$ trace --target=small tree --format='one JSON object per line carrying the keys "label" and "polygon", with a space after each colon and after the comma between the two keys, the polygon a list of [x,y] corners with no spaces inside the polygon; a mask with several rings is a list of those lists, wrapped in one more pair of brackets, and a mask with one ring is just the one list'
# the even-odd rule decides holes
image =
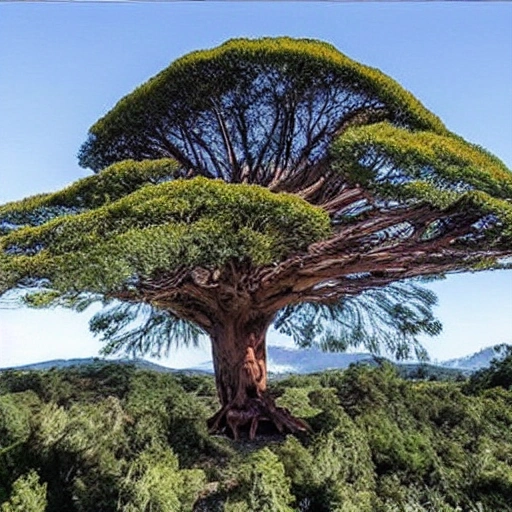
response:
{"label": "small tree", "polygon": [[450,272],[501,267],[512,253],[512,175],[498,159],[453,134],[409,93],[381,72],[352,61],[329,45],[315,40],[274,39],[232,40],[212,50],[194,52],[178,60],[125,98],[93,126],[79,154],[80,163],[97,173],[58,192],[0,206],[0,293],[24,288],[23,301],[32,305],[60,304],[80,308],[97,299],[111,305],[92,320],[92,330],[108,340],[106,351],[159,352],[176,340],[194,343],[202,332],[210,336],[221,410],[210,421],[212,431],[231,431],[236,438],[239,427],[255,432],[261,419],[284,431],[299,431],[306,426],[275,405],[266,392],[266,332],[271,325],[290,335],[303,347],[316,343],[331,351],[362,344],[375,352],[381,344],[398,357],[407,357],[412,346],[421,355],[416,335],[439,333],[440,325],[432,316],[433,295],[406,280]]}

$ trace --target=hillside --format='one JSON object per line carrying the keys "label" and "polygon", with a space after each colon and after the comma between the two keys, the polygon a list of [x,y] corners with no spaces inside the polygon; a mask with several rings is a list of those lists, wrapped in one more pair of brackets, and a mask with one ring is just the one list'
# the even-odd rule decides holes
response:
{"label": "hillside", "polygon": [[[268,350],[268,366],[270,374],[276,375],[299,374],[305,374],[337,369],[346,369],[352,364],[362,364],[376,365],[383,360],[368,353],[326,352],[316,349],[297,349],[269,345]],[[418,372],[423,376],[437,376],[441,378],[456,378],[480,369],[488,367],[492,359],[498,356],[494,347],[489,347],[474,354],[433,364],[404,362],[396,363],[402,376],[415,376]],[[93,364],[132,364],[138,368],[167,373],[180,371],[172,368],[141,359],[124,359],[108,360],[97,358],[68,359],[60,359],[19,366],[11,369],[24,370],[47,370],[53,368],[64,368],[76,366],[85,366]],[[181,371],[205,373],[213,373],[213,361],[206,361],[200,365]],[[0,372],[6,370],[0,367]]]}
{"label": "hillside", "polygon": [[128,365],[136,367],[138,369],[166,373],[171,373],[177,370],[150,362],[143,359],[121,359],[109,360],[101,358],[76,358],[72,359],[57,359],[3,369],[0,369],[0,372],[8,370],[27,371],[38,371],[56,369],[63,369],[77,367],[84,367],[108,365],[114,364],[121,365]]}
{"label": "hillside", "polygon": [[475,386],[470,382],[436,382],[402,379],[390,364],[352,366],[344,371],[331,371],[305,376],[295,375],[270,383],[279,404],[310,423],[311,433],[299,437],[264,434],[263,424],[255,441],[235,442],[226,437],[208,436],[205,421],[218,407],[213,376],[185,372],[162,373],[138,369],[134,365],[105,363],[35,372],[11,370],[0,373],[0,503],[2,512],[107,512],[114,511],[189,512],[399,512],[482,512],[512,511],[512,397],[507,366],[488,370],[500,375],[502,387],[489,388],[488,374]]}
{"label": "hillside", "polygon": [[490,362],[497,357],[501,357],[499,347],[503,347],[506,345],[501,345],[494,347],[487,347],[473,354],[464,357],[452,359],[443,362],[442,366],[450,368],[467,370],[471,371],[475,371],[489,366]]}

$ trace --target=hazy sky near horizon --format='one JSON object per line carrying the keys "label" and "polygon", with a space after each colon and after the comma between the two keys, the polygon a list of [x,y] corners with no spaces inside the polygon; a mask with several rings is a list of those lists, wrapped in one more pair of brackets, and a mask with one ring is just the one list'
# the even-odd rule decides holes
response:
{"label": "hazy sky near horizon", "polygon": [[[76,153],[86,137],[88,128],[120,99],[178,57],[193,50],[216,46],[229,38],[285,35],[326,40],[355,60],[378,68],[400,82],[446,123],[447,127],[470,141],[482,145],[512,167],[512,11],[511,3],[449,2],[391,3],[277,2],[67,3],[0,3],[0,203],[58,189],[90,173],[77,165]],[[433,359],[444,359],[464,355],[496,343],[512,342],[512,270],[453,276],[430,285],[439,295],[438,315],[445,328],[440,337],[424,341]],[[96,356],[101,345],[87,330],[89,313],[79,314],[60,310],[41,311],[0,309],[0,368],[57,358]],[[182,368],[210,358],[208,342],[200,349],[174,352],[160,363]],[[269,344],[279,339],[271,335]]]}

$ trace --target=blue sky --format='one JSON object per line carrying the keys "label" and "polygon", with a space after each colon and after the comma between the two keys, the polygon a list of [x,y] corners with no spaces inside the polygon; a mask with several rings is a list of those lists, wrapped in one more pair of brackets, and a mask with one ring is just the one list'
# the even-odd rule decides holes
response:
{"label": "blue sky", "polygon": [[[148,3],[0,3],[0,204],[36,193],[58,189],[89,173],[77,166],[76,154],[91,124],[111,108],[116,101],[183,54],[196,49],[212,47],[232,37],[256,37],[276,35],[317,38],[328,41],[350,57],[378,68],[397,80],[443,120],[448,127],[470,141],[484,146],[512,168],[512,4],[504,2],[337,3],[333,2],[160,2]],[[453,276],[431,285],[439,297],[438,317],[444,322],[444,334],[425,343],[433,358],[442,359],[463,355],[495,343],[512,342],[512,270]],[[36,311],[20,310],[0,310],[0,367],[51,359],[96,355],[101,345],[87,330],[88,313],[80,315],[63,310]],[[208,342],[200,350],[175,352],[161,363],[181,368],[210,358]]]}

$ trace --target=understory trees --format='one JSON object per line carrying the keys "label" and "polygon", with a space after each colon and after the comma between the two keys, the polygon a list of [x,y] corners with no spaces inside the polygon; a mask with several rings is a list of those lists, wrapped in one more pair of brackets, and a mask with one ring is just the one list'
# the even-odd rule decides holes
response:
{"label": "understory trees", "polygon": [[211,431],[237,435],[241,427],[254,435],[260,423],[293,433],[307,426],[276,405],[266,392],[266,333],[271,325],[295,338],[301,346],[317,344],[331,351],[361,344],[374,351],[381,345],[397,357],[406,357],[413,347],[421,356],[418,333],[438,334],[440,326],[431,313],[434,297],[413,280],[455,271],[505,267],[512,250],[512,174],[497,158],[452,133],[413,96],[380,71],[356,63],[325,42],[284,38],[255,40],[232,40],[212,50],[194,52],[181,58],[127,96],[93,126],[79,154],[80,164],[96,173],[59,192],[33,197],[0,207],[0,292],[35,306],[60,305],[81,308],[94,301],[103,301],[107,308],[92,320],[92,330],[107,339],[106,351],[158,352],[176,341],[195,342],[202,333],[210,337],[221,410],[210,420]]}

